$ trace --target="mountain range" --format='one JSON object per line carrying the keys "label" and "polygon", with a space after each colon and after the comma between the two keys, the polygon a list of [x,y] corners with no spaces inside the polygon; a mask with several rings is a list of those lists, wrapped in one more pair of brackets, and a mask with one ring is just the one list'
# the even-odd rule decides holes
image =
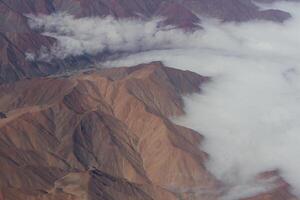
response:
{"label": "mountain range", "polygon": [[[282,23],[291,17],[289,13],[278,10],[261,10],[256,3],[270,3],[277,0],[106,0],[0,0],[0,200],[218,200],[228,193],[230,186],[226,185],[209,172],[205,164],[210,157],[202,148],[204,137],[194,130],[176,124],[169,118],[185,115],[183,96],[201,92],[201,86],[212,79],[192,72],[172,68],[158,61],[129,67],[120,66],[113,68],[87,68],[86,66],[105,60],[108,54],[73,56],[62,59],[55,59],[48,62],[28,59],[27,52],[38,52],[42,47],[49,48],[59,41],[54,38],[43,34],[28,25],[28,15],[50,15],[54,13],[66,12],[78,18],[85,17],[99,17],[112,16],[117,19],[131,18],[147,20],[158,16],[162,17],[161,26],[168,26],[188,32],[203,28],[200,23],[207,18],[217,18],[223,23],[230,22],[240,23],[252,20],[266,20]],[[281,177],[279,171],[274,170],[258,174],[256,180],[274,180],[273,189],[240,200],[297,200],[289,183]],[[71,69],[73,73],[63,73]]]}
{"label": "mountain range", "polygon": [[[232,21],[239,22],[260,19],[282,22],[291,17],[289,13],[277,10],[261,10],[256,6],[252,0],[162,0],[69,0],[0,0],[0,83],[11,82],[26,78],[41,76],[45,76],[67,70],[76,68],[80,68],[103,60],[109,55],[103,54],[92,57],[88,55],[84,55],[75,57],[71,56],[63,60],[57,59],[51,62],[39,61],[33,61],[27,58],[26,52],[38,53],[41,48],[49,49],[57,42],[55,38],[43,35],[38,30],[32,30],[28,24],[28,14],[41,15],[41,14],[48,15],[53,13],[64,12],[68,13],[77,17],[93,17],[97,16],[102,17],[110,15],[116,18],[137,18],[148,19],[156,16],[160,16],[164,17],[163,25],[172,25],[187,31],[199,28],[201,28],[201,18],[206,17],[216,18],[225,22]],[[262,2],[270,2],[270,0],[256,0]]]}
{"label": "mountain range", "polygon": [[[160,61],[136,66],[80,72],[69,76],[59,76],[19,81],[13,84],[5,84],[0,87],[0,109],[5,115],[0,121],[0,178],[1,196],[3,200],[50,200],[54,199],[69,200],[118,200],[122,199],[135,200],[176,200],[180,199],[209,200],[219,199],[228,189],[209,172],[204,165],[209,156],[200,148],[203,137],[198,133],[190,129],[176,125],[168,118],[172,116],[179,116],[184,113],[182,95],[200,92],[198,86],[208,81],[209,77],[204,77],[189,71],[183,71],[165,67]],[[292,200],[296,199],[290,192],[290,186],[274,170],[258,176],[258,179],[264,179],[277,178],[276,185],[273,191],[256,196],[246,200]]]}

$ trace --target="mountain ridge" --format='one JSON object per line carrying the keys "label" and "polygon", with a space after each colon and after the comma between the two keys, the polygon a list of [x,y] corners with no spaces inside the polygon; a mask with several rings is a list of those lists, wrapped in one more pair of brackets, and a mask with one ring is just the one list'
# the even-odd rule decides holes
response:
{"label": "mountain ridge", "polygon": [[28,59],[28,52],[37,53],[42,49],[50,49],[52,45],[56,43],[56,39],[42,35],[28,26],[28,14],[44,14],[48,15],[55,12],[67,12],[77,17],[87,17],[98,16],[103,17],[109,15],[119,18],[130,17],[146,19],[155,16],[162,16],[166,18],[161,25],[172,25],[185,30],[191,30],[199,28],[201,21],[201,16],[218,18],[224,22],[231,21],[236,21],[240,22],[255,19],[263,19],[282,22],[291,17],[288,13],[282,11],[274,10],[260,11],[258,7],[250,0],[245,1],[237,0],[232,0],[228,1],[220,0],[187,0],[183,1],[169,0],[162,1],[154,0],[149,1],[137,0],[139,1],[130,0],[125,3],[120,0],[109,1],[105,0],[98,1],[94,0],[83,1],[73,0],[64,1],[58,0],[52,1],[48,0],[30,1],[24,1],[14,0],[10,1],[2,0],[0,2],[1,19],[0,24],[0,83],[11,82],[26,78],[49,75],[70,69],[90,65],[97,61],[105,59],[109,55],[103,54],[99,55],[95,58],[87,55],[76,57],[70,57],[64,60],[53,60],[50,62],[35,61]]}
{"label": "mountain ridge", "polygon": [[[3,199],[8,200],[28,199],[33,200],[42,199],[46,200],[59,199],[82,199],[82,195],[90,199],[108,198],[113,200],[121,198],[138,199],[173,200],[177,199],[192,200],[202,199],[207,200],[216,200],[226,192],[226,187],[219,181],[206,169],[205,164],[209,156],[199,148],[204,138],[198,133],[190,129],[174,124],[168,117],[184,115],[182,96],[196,92],[201,92],[201,85],[210,79],[188,71],[183,71],[166,67],[160,61],[131,67],[126,67],[87,71],[68,76],[41,78],[20,81],[13,84],[5,84],[0,87],[0,111],[7,116],[0,120],[0,183]],[[251,200],[274,199],[279,194],[291,200],[296,198],[290,193],[290,187],[281,180],[276,185],[275,190],[252,198]],[[260,176],[264,178],[277,177],[277,173],[270,173]]]}

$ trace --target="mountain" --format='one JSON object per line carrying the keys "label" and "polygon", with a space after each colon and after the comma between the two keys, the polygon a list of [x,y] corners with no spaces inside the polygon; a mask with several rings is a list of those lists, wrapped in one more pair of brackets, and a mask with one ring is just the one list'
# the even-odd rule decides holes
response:
{"label": "mountain", "polygon": [[[174,194],[165,190],[178,191],[191,186],[202,188],[213,188],[218,183],[205,169],[203,163],[207,159],[207,155],[199,150],[198,146],[202,139],[200,135],[189,129],[175,125],[166,116],[183,114],[181,95],[197,91],[199,85],[208,79],[190,72],[184,72],[164,67],[159,62],[129,68],[121,68],[88,72],[67,77],[38,78],[1,86],[0,109],[7,117],[0,120],[0,158],[1,162],[0,179],[4,199],[26,199],[53,198],[57,195],[62,196],[87,195],[89,199],[98,199],[103,195],[112,196],[117,190],[120,194],[106,199],[118,199],[122,194],[122,199],[140,199],[175,199]],[[21,195],[16,197],[16,190]],[[73,180],[83,180],[79,182]]]}
{"label": "mountain", "polygon": [[[68,200],[95,200],[104,199],[117,200],[121,199],[136,200],[199,200],[215,200],[226,191],[226,187],[206,170],[205,163],[209,156],[199,148],[203,139],[200,134],[192,130],[175,124],[169,120],[169,116],[178,116],[184,114],[182,96],[188,94],[200,91],[199,86],[210,79],[188,71],[183,71],[165,67],[160,61],[136,66],[84,71],[70,75],[56,76],[45,78],[35,78],[31,80],[24,80],[11,84],[3,84],[0,88],[0,110],[3,117],[0,121],[0,180],[1,196],[3,200],[50,200],[55,199]],[[295,197],[289,192],[290,186],[279,178],[274,191],[248,199],[255,200],[268,199],[273,200],[291,200]],[[275,171],[260,175],[261,179],[279,176]]]}
{"label": "mountain", "polygon": [[[88,55],[76,57],[69,57],[64,60],[54,60],[50,63],[41,61],[33,61],[28,58],[27,52],[37,53],[42,49],[50,49],[57,41],[53,38],[42,35],[37,31],[31,29],[28,25],[28,14],[49,14],[57,12],[66,12],[79,17],[106,16],[111,15],[117,18],[125,18],[130,17],[148,19],[155,16],[162,16],[166,19],[161,23],[164,25],[173,25],[188,31],[200,28],[199,25],[202,17],[212,17],[217,18],[225,22],[230,21],[235,21],[240,22],[255,19],[263,19],[282,22],[290,17],[288,13],[276,10],[270,10],[262,11],[250,0],[162,0],[79,0],[0,0],[0,83],[11,82],[22,79],[53,74],[70,69],[79,68],[90,65],[96,61],[105,59],[108,55],[104,54],[99,55],[95,58]],[[259,0],[264,2],[266,0]]]}
{"label": "mountain", "polygon": [[[43,34],[38,30],[34,30],[28,25],[29,15],[50,14],[61,12],[69,13],[77,18],[86,17],[99,17],[112,16],[116,19],[142,19],[147,20],[158,16],[163,17],[158,26],[192,32],[202,28],[201,23],[207,18],[217,18],[221,23],[232,22],[239,23],[254,20],[267,20],[282,23],[291,17],[289,13],[278,10],[260,10],[256,3],[272,3],[280,0],[0,0],[0,200],[219,200],[231,194],[234,185],[228,185],[217,178],[207,169],[206,164],[210,157],[202,148],[204,137],[199,133],[186,127],[175,124],[170,118],[184,115],[183,96],[201,92],[201,86],[212,79],[189,71],[183,71],[165,66],[160,62],[153,62],[130,67],[98,68],[90,68],[95,63],[107,59],[112,53],[104,53],[93,55],[70,56],[64,59],[55,59],[48,61],[30,59],[28,52],[36,53],[50,49],[58,42],[55,38]],[[299,200],[293,195],[291,185],[282,177],[280,171],[274,170],[257,174],[256,180],[271,182],[273,187],[268,190],[255,195],[249,195],[242,200]]]}

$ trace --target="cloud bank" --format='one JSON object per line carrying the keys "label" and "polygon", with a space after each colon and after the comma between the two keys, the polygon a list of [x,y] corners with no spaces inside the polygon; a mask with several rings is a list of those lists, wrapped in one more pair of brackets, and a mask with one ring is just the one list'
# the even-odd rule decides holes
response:
{"label": "cloud bank", "polygon": [[[249,196],[269,189],[273,185],[259,182],[254,178],[260,173],[272,170],[279,170],[281,176],[292,185],[294,193],[300,196],[300,160],[299,156],[300,148],[300,57],[298,49],[300,45],[300,5],[293,3],[274,4],[274,7],[288,11],[293,15],[292,19],[283,24],[279,24],[263,21],[257,21],[241,24],[231,23],[223,24],[210,20],[206,21],[201,25],[206,29],[190,33],[185,33],[177,29],[163,30],[158,25],[158,20],[145,21],[127,20],[116,21],[112,18],[90,18],[76,19],[71,16],[63,14],[48,16],[32,17],[31,26],[45,31],[46,34],[58,39],[58,44],[50,52],[51,56],[62,58],[72,55],[91,54],[106,52],[130,51],[134,54],[121,59],[104,63],[108,66],[132,65],[155,60],[161,60],[167,65],[178,68],[193,71],[203,75],[212,77],[212,81],[204,86],[203,93],[185,97],[186,115],[174,121],[198,131],[206,138],[201,148],[208,152],[210,157],[207,167],[215,176],[232,188],[222,199],[231,200]],[[139,53],[134,52],[147,51]]]}
{"label": "cloud bank", "polygon": [[175,120],[176,122],[199,131],[206,138],[202,148],[209,153],[211,159],[207,164],[208,169],[218,178],[233,188],[222,199],[231,200],[249,196],[268,190],[272,186],[257,182],[255,178],[259,173],[272,170],[279,170],[281,176],[292,185],[294,194],[300,196],[300,160],[299,156],[300,148],[300,57],[298,49],[300,45],[300,4],[287,3],[275,5],[288,11],[295,17],[284,24],[278,24],[262,21],[240,24],[221,24],[208,22],[202,25],[205,29],[203,34],[189,36],[194,42],[194,46],[182,44],[182,49],[163,50],[147,52],[133,55],[121,60],[109,63],[112,66],[129,65],[156,60],[162,60],[167,65],[196,72],[200,74],[213,77],[213,81],[205,85],[201,94],[185,97],[186,116]]}
{"label": "cloud bank", "polygon": [[[135,19],[121,19],[117,20],[113,17],[109,16],[103,18],[99,17],[89,18],[76,18],[63,12],[50,15],[39,15],[41,16],[28,15],[29,19],[29,24],[31,28],[41,31],[44,35],[52,37],[57,39],[57,43],[50,50],[42,49],[37,57],[40,59],[47,59],[56,58],[63,59],[69,56],[77,56],[85,54],[95,55],[101,53],[109,53],[124,52],[131,53],[157,49],[166,49],[179,47],[176,41],[183,40],[187,41],[186,33],[170,26],[166,27],[160,27],[161,18],[155,18],[147,21]],[[32,58],[31,54],[28,55]]]}

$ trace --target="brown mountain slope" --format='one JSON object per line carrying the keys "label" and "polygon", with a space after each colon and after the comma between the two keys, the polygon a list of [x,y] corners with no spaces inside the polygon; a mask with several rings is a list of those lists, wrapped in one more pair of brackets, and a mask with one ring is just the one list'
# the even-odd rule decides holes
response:
{"label": "brown mountain slope", "polygon": [[162,200],[168,199],[172,200],[176,200],[174,195],[158,187],[153,186],[149,184],[140,185],[140,184],[131,183],[124,179],[115,177],[97,170],[92,170],[84,172],[73,172],[68,174],[55,182],[53,188],[47,191],[40,190],[38,191],[29,191],[13,188],[6,188],[2,189],[2,198],[6,200],[16,200],[20,199],[25,200],[97,200],[101,199],[116,200],[122,199],[127,200],[153,200],[157,199]]}
{"label": "brown mountain slope", "polygon": [[[181,95],[192,92],[198,91],[198,86],[207,79],[190,72],[183,72],[164,67],[159,63],[154,63],[147,66],[138,66],[130,68],[121,68],[81,74],[70,77],[58,77],[28,80],[21,81],[15,84],[1,86],[0,93],[0,109],[7,117],[0,120],[0,182],[3,189],[4,199],[8,199],[17,190],[23,191],[24,195],[31,194],[41,195],[40,191],[45,192],[44,196],[51,199],[56,193],[45,193],[53,190],[55,182],[70,173],[84,173],[88,170],[95,169],[114,177],[126,178],[130,182],[141,184],[142,190],[151,197],[161,195],[157,191],[164,191],[156,186],[173,191],[183,191],[187,188],[194,187],[205,189],[212,189],[217,186],[217,182],[207,171],[203,165],[208,156],[199,150],[198,146],[201,140],[201,136],[193,131],[173,124],[166,116],[183,114]],[[168,198],[173,199],[172,194],[168,193]]]}
{"label": "brown mountain slope", "polygon": [[[202,140],[201,135],[189,129],[176,125],[170,121],[167,117],[180,115],[184,113],[181,95],[199,91],[199,85],[210,79],[188,71],[182,71],[165,67],[158,62],[128,68],[124,67],[83,72],[69,76],[38,78],[0,86],[0,110],[1,114],[0,123],[0,184],[1,192],[0,199],[7,200],[48,200],[57,199],[61,200],[104,199],[116,200],[123,199],[133,200],[137,199],[171,200],[175,199],[190,200],[217,200],[223,186],[206,169],[204,164],[208,156],[198,148]],[[255,197],[250,200],[259,200],[271,196],[270,200],[284,200],[294,198],[289,192],[289,186],[279,183],[274,192]],[[278,199],[278,193],[284,197]]]}

